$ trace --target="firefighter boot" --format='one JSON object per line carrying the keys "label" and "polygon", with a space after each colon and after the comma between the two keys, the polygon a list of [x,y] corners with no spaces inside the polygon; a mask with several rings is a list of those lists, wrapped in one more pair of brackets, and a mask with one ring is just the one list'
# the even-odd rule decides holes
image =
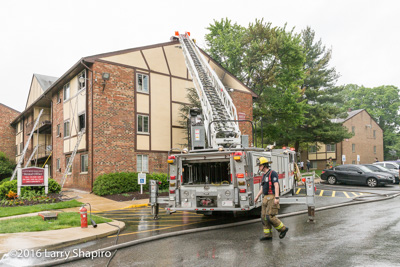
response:
{"label": "firefighter boot", "polygon": [[279,234],[279,238],[282,239],[284,238],[289,229],[287,226],[286,229]]}
{"label": "firefighter boot", "polygon": [[269,237],[263,236],[265,237],[260,238],[260,241],[265,241],[272,240],[272,237],[267,236]]}

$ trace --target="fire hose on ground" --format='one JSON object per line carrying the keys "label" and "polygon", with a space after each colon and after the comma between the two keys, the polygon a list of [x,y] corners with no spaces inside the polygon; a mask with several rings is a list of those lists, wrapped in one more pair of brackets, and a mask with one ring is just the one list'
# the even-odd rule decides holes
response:
{"label": "fire hose on ground", "polygon": [[[141,244],[166,238],[174,237],[189,234],[215,230],[246,225],[260,222],[260,219],[253,219],[247,221],[231,223],[223,225],[211,226],[194,229],[185,230],[169,233],[167,233],[141,239],[113,245],[105,248],[94,251],[92,252],[95,253],[115,250],[113,256],[108,260],[107,267],[118,249],[125,248]],[[400,196],[400,192],[395,194],[378,194],[370,196],[360,196],[353,199],[357,202],[349,202],[338,204],[317,208],[314,210],[318,211],[322,211],[342,207],[348,206],[368,203],[381,201],[395,198]],[[53,266],[64,264],[86,258],[78,256],[76,257],[56,260],[40,264],[34,265],[38,267]],[[308,213],[307,209],[300,211],[284,214],[279,215],[276,217],[281,218],[290,217]],[[374,198],[367,200],[361,200],[364,199],[368,199],[369,198]],[[117,239],[118,241],[118,234]]]}

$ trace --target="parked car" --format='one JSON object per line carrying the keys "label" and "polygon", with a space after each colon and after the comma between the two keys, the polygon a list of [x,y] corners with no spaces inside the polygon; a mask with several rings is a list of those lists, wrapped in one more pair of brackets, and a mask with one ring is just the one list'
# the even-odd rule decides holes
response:
{"label": "parked car", "polygon": [[362,165],[370,169],[371,171],[376,172],[380,172],[387,173],[393,175],[395,179],[394,178],[394,183],[399,183],[399,173],[395,171],[395,172],[392,171],[386,168],[376,164],[364,164]]}
{"label": "parked car", "polygon": [[372,164],[377,165],[378,165],[386,168],[390,170],[391,172],[396,173],[400,176],[400,164],[398,164],[392,161],[384,161],[382,162],[376,162]]}
{"label": "parked car", "polygon": [[393,175],[384,173],[373,172],[365,166],[359,165],[345,164],[347,165],[341,165],[328,169],[323,170],[321,175],[321,179],[328,181],[329,184],[335,184],[338,182],[349,184],[354,184],[367,185],[371,187],[375,187],[379,185],[393,184]]}

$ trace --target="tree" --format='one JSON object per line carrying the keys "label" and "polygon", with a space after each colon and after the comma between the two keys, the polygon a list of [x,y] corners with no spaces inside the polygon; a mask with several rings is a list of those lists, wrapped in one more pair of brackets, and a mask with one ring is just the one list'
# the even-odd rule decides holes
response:
{"label": "tree", "polygon": [[283,142],[290,139],[290,134],[287,130],[288,125],[297,126],[302,123],[305,101],[301,100],[301,92],[300,87],[303,81],[304,74],[303,65],[305,59],[302,50],[300,36],[292,31],[287,31],[285,27],[272,27],[271,23],[266,23],[262,20],[257,20],[246,28],[236,24],[227,19],[216,21],[207,28],[211,31],[206,36],[207,47],[206,51],[225,68],[238,78],[259,96],[255,103],[253,115],[255,121],[259,121],[261,118],[267,122],[264,133],[268,140]]}
{"label": "tree", "polygon": [[[399,88],[389,85],[369,88],[352,84],[348,84],[343,93],[347,100],[344,104],[344,108],[361,109],[365,109],[379,125],[382,129],[384,133],[384,151],[385,159],[390,159],[400,155],[400,149],[399,144],[400,138],[399,134],[400,124],[400,118],[399,114],[400,106],[400,100],[399,96],[400,92]],[[395,150],[397,154],[393,155],[389,154],[390,150]]]}
{"label": "tree", "polygon": [[301,32],[303,50],[305,54],[306,59],[303,66],[305,73],[305,77],[302,86],[303,99],[307,101],[304,117],[304,123],[291,131],[295,147],[297,152],[302,143],[320,142],[328,144],[333,143],[337,143],[351,136],[347,128],[337,123],[332,122],[332,119],[346,117],[347,115],[340,106],[343,102],[342,92],[344,88],[335,86],[337,80],[339,76],[335,68],[329,66],[332,53],[331,49],[326,49],[321,40],[315,41],[315,33],[309,26]]}
{"label": "tree", "polygon": [[7,177],[11,176],[12,173],[15,167],[15,165],[4,153],[0,151],[0,180]]}

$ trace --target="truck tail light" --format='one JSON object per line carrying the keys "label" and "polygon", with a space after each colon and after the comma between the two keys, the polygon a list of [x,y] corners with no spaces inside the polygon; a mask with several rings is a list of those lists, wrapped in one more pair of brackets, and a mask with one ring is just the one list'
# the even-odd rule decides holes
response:
{"label": "truck tail light", "polygon": [[175,162],[175,156],[168,156],[168,158],[167,162],[170,164],[174,164]]}
{"label": "truck tail light", "polygon": [[170,176],[170,180],[175,180],[176,178],[176,176]]}
{"label": "truck tail light", "polygon": [[291,151],[295,151],[295,148],[290,148]]}
{"label": "truck tail light", "polygon": [[169,190],[170,194],[175,194],[175,190],[170,190],[170,192]]}
{"label": "truck tail light", "polygon": [[242,193],[246,193],[246,189],[240,189],[239,192]]}
{"label": "truck tail light", "polygon": [[239,173],[235,176],[238,178],[244,178],[244,174],[243,173]]}
{"label": "truck tail light", "polygon": [[321,174],[325,173],[325,171],[324,172],[323,170]]}

